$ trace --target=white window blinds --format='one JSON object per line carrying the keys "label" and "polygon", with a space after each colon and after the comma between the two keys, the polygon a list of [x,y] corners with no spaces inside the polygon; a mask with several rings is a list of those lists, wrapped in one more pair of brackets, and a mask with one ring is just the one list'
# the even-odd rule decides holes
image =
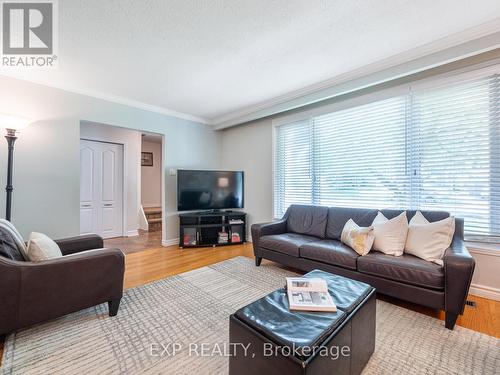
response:
{"label": "white window blinds", "polygon": [[411,115],[413,137],[408,153],[413,157],[415,193],[413,207],[424,209],[449,211],[454,215],[465,219],[467,234],[469,238],[477,236],[500,236],[500,178],[499,117],[500,113],[499,76],[495,75],[441,89],[413,93]]}
{"label": "white window blinds", "polygon": [[275,212],[279,212],[284,213],[291,204],[298,203],[309,204],[313,202],[312,195],[312,177],[311,172],[312,164],[311,159],[312,155],[311,151],[311,129],[309,120],[305,120],[281,126],[277,129],[276,136],[276,160],[274,173],[275,177],[274,191],[275,201]]}
{"label": "white window blinds", "polygon": [[277,127],[275,140],[274,207],[276,217],[280,217],[291,203],[303,203],[333,206],[377,208],[410,208],[428,210],[445,210],[465,219],[467,237],[480,239],[500,237],[500,79],[497,74],[451,85],[444,88],[415,91],[409,90],[407,95],[381,100],[283,125]]}
{"label": "white window blinds", "polygon": [[364,207],[369,208],[404,207],[408,206],[408,195],[409,181],[406,173],[405,156],[406,133],[405,124],[405,97],[398,97],[352,108],[313,118],[313,143],[314,147],[313,158],[313,169],[314,183],[312,187],[315,199],[313,202],[324,206]]}

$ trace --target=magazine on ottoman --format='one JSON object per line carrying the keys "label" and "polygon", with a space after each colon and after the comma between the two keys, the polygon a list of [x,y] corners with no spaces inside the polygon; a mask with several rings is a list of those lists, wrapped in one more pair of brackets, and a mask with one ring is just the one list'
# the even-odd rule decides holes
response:
{"label": "magazine on ottoman", "polygon": [[328,291],[328,287],[325,280],[318,278],[290,277],[285,279],[287,280],[287,292],[290,310],[301,311],[328,311],[333,312],[337,311],[336,305],[334,304],[333,300]]}

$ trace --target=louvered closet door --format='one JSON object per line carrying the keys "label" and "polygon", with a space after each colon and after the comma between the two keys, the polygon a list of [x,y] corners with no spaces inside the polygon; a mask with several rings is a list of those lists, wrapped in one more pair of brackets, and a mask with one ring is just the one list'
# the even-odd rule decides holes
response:
{"label": "louvered closet door", "polygon": [[81,140],[80,155],[81,166],[80,173],[80,220],[81,234],[97,233],[104,238],[123,236],[123,146],[109,143]]}

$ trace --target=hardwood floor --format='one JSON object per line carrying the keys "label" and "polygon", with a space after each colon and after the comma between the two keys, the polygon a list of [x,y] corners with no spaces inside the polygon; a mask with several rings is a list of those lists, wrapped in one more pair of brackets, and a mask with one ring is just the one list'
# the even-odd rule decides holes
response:
{"label": "hardwood floor", "polygon": [[[248,244],[213,248],[180,249],[176,246],[166,247],[161,247],[161,232],[143,232],[140,236],[127,238],[118,238],[105,241],[106,247],[117,247],[122,249],[126,254],[125,288],[129,288],[142,285],[167,277],[239,256],[253,257],[252,245]],[[476,307],[466,306],[464,314],[458,318],[457,324],[470,329],[500,338],[500,302],[470,295],[468,300],[476,302]],[[385,296],[378,296],[378,298],[421,313],[444,320],[443,312],[424,307]],[[3,338],[0,338],[0,359],[3,352]]]}
{"label": "hardwood floor", "polygon": [[125,288],[128,288],[141,285],[170,276],[229,259],[238,256],[254,257],[251,245],[238,245],[236,246],[228,246],[213,248],[202,248],[180,249],[176,246],[155,248],[150,249],[140,252],[136,252],[126,255]]}
{"label": "hardwood floor", "polygon": [[140,235],[131,237],[121,237],[105,240],[105,247],[113,247],[121,249],[126,255],[129,254],[146,250],[146,249],[161,248],[161,240],[162,232],[160,231],[149,232],[141,230],[139,230]]}

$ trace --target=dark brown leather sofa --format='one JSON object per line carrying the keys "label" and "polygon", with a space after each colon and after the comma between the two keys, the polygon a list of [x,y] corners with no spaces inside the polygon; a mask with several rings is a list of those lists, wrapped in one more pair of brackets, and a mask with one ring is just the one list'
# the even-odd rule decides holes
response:
{"label": "dark brown leather sofa", "polygon": [[[340,242],[341,232],[346,222],[352,218],[359,226],[370,226],[379,211],[375,209],[357,209],[351,208],[292,205],[281,220],[273,223],[252,225],[252,238],[257,267],[263,258],[305,271],[319,269],[368,283],[376,288],[377,292],[415,303],[445,311],[445,326],[450,329],[454,327],[457,317],[463,312],[475,265],[474,260],[464,245],[463,236],[464,224],[463,219],[456,219],[455,232],[452,244],[445,252],[443,267],[408,254],[397,257],[384,254],[373,250],[366,256],[360,256],[354,251]],[[432,211],[421,211],[430,222],[441,220],[450,216],[448,212]],[[398,215],[404,210],[379,210],[389,219]],[[416,212],[407,210],[408,221]]]}
{"label": "dark brown leather sofa", "polygon": [[30,325],[48,320],[105,302],[109,303],[109,315],[113,316],[117,314],[123,291],[124,263],[124,254],[118,249],[104,249],[102,237],[94,235],[87,235],[56,241],[64,256],[60,258],[39,262],[33,262],[13,260],[0,255],[0,334],[5,334]]}

